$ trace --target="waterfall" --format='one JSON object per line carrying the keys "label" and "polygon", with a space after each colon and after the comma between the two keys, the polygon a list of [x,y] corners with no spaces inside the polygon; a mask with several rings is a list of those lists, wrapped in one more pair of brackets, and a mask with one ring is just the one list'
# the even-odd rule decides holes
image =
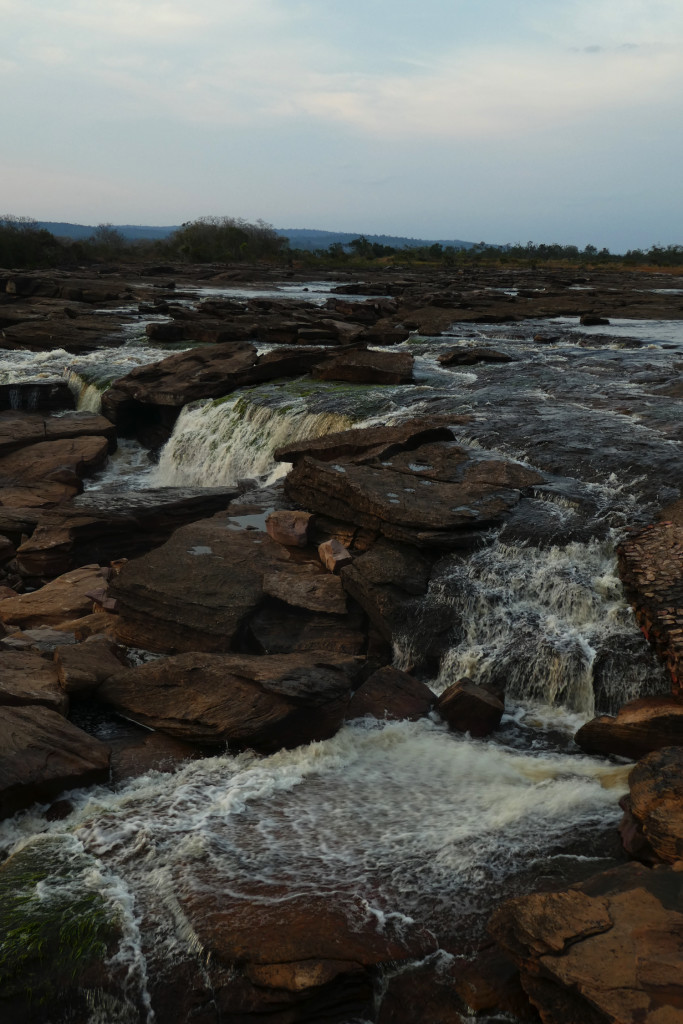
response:
{"label": "waterfall", "polygon": [[[613,711],[628,699],[669,690],[665,674],[639,631],[617,575],[613,536],[603,541],[577,542],[544,550],[522,544],[505,544],[499,541],[464,560],[447,561],[433,581],[422,617],[427,625],[432,604],[447,605],[453,621],[452,645],[442,660],[437,688],[442,689],[466,675],[478,683],[504,687],[509,699],[561,705],[585,715]],[[415,637],[405,637],[398,646],[397,661],[410,661],[410,649],[419,643],[420,624],[414,624]]]}
{"label": "waterfall", "polygon": [[106,383],[100,386],[96,383],[90,382],[73,369],[67,368],[64,374],[70,389],[74,396],[77,410],[95,413],[100,413],[102,392],[108,387]]}
{"label": "waterfall", "polygon": [[332,412],[311,412],[301,402],[277,407],[254,404],[245,394],[207,403],[187,405],[182,411],[169,441],[162,451],[157,469],[150,481],[150,486],[229,486],[244,478],[265,478],[270,483],[286,474],[290,464],[274,462],[273,450],[288,443],[349,428],[354,422],[350,416]]}

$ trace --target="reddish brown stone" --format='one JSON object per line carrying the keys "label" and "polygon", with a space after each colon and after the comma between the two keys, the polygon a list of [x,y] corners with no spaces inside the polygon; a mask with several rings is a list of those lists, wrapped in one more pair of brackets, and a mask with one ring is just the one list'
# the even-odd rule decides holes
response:
{"label": "reddish brown stone", "polygon": [[451,685],[437,700],[436,710],[448,723],[451,728],[460,732],[468,732],[474,737],[482,737],[487,735],[499,726],[504,710],[504,705],[500,700],[488,691],[467,679],[462,679]]}

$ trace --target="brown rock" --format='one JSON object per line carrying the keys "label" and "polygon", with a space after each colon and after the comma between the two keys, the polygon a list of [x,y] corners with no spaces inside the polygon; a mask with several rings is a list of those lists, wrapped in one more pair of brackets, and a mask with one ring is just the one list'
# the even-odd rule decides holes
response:
{"label": "brown rock", "polygon": [[0,488],[19,480],[23,483],[53,478],[55,473],[63,469],[70,469],[79,479],[91,475],[104,464],[108,455],[109,443],[106,437],[98,436],[79,436],[60,440],[39,442],[0,457]]}
{"label": "brown rock", "polygon": [[111,452],[116,449],[116,434],[114,425],[102,416],[87,412],[74,412],[59,416],[46,417],[34,412],[22,412],[14,411],[0,412],[0,455],[4,456],[17,449],[40,442],[63,440],[84,436],[102,436],[108,439]]}
{"label": "brown rock", "polygon": [[307,455],[322,461],[345,461],[356,456],[368,458],[385,458],[403,451],[411,451],[427,443],[452,440],[453,434],[448,424],[467,422],[469,417],[455,417],[427,418],[412,420],[393,426],[377,426],[351,429],[304,440],[276,449],[274,456],[278,461],[295,462]]}
{"label": "brown rock", "polygon": [[458,997],[454,984],[456,971],[453,967],[440,969],[428,963],[423,965],[411,966],[389,977],[385,986],[377,1019],[378,1024],[415,1024],[422,1021],[432,1024],[463,1024],[469,1017],[466,1008]]}
{"label": "brown rock", "polygon": [[630,797],[630,811],[640,833],[646,841],[653,855],[652,859],[672,864],[683,859],[683,746],[672,746],[652,753],[639,762],[629,775]]}
{"label": "brown rock", "polygon": [[384,638],[390,642],[415,614],[415,597],[426,594],[431,570],[431,563],[413,548],[388,541],[382,538],[365,553],[356,558],[351,565],[343,569],[341,575],[343,587],[361,606]]}
{"label": "brown rock", "polygon": [[0,651],[0,705],[8,706],[37,705],[45,706],[62,715],[66,714],[68,707],[68,699],[60,688],[56,670],[53,664],[34,651]]}
{"label": "brown rock", "polygon": [[468,348],[456,347],[441,354],[438,358],[439,363],[444,366],[461,365],[473,365],[480,362],[489,363],[508,363],[514,361],[512,357],[504,353],[484,347],[474,347]]}
{"label": "brown rock", "polygon": [[413,383],[413,355],[406,352],[388,352],[360,349],[356,349],[338,354],[318,364],[312,371],[312,375],[315,379],[350,382],[362,384],[399,385]]}
{"label": "brown rock", "polygon": [[118,601],[119,613],[117,627],[118,638],[125,644],[168,653],[185,650],[228,651],[243,621],[263,600],[263,573],[273,572],[290,561],[288,551],[261,531],[236,529],[229,520],[210,519],[182,527],[161,547],[140,558],[127,562],[110,584],[108,595]]}
{"label": "brown rock", "polygon": [[106,781],[109,769],[109,748],[66,721],[62,716],[51,710],[38,706],[5,708],[0,719],[0,817],[6,817],[38,800],[47,802],[64,790]]}
{"label": "brown rock", "polygon": [[332,518],[381,532],[388,537],[423,547],[434,546],[446,547],[471,545],[478,531],[498,523],[520,501],[521,489],[541,480],[540,475],[520,465],[499,460],[475,460],[455,445],[427,444],[410,453],[402,452],[379,464],[330,464],[307,456],[297,462],[285,482],[285,492],[290,499]]}
{"label": "brown rock", "polygon": [[278,601],[265,600],[248,620],[246,631],[252,649],[263,654],[287,654],[313,652],[329,657],[355,657],[364,653],[367,645],[367,639],[360,611],[353,611],[345,616],[323,614],[285,607]]}
{"label": "brown rock", "polygon": [[92,602],[87,593],[99,584],[106,572],[97,565],[87,565],[59,577],[37,591],[0,601],[0,620],[5,623],[19,626],[24,630],[34,626],[54,626],[66,620],[86,615],[91,611]]}
{"label": "brown rock", "polygon": [[408,674],[390,666],[386,666],[373,673],[355,692],[349,704],[346,716],[348,720],[368,715],[379,719],[398,720],[416,720],[429,713],[436,700],[436,696],[427,686]]}
{"label": "brown rock", "polygon": [[91,491],[78,497],[66,505],[45,512],[36,525],[31,536],[20,545],[17,558],[19,568],[24,574],[44,577],[57,575],[88,562],[106,563],[120,557],[136,557],[160,545],[180,526],[224,509],[235,494],[234,490],[218,488],[161,488],[140,491],[111,493]]}
{"label": "brown rock", "polygon": [[118,673],[128,665],[124,651],[109,639],[99,636],[95,636],[86,642],[55,648],[54,661],[60,685],[65,693],[83,693],[95,689],[111,675]]}
{"label": "brown rock", "polygon": [[275,541],[286,546],[306,547],[308,540],[308,530],[312,514],[301,511],[275,510],[268,517],[266,521],[266,529],[268,533]]}
{"label": "brown rock", "polygon": [[497,728],[504,712],[504,704],[489,691],[467,679],[461,679],[450,686],[437,700],[436,710],[448,723],[451,728],[460,732],[468,732],[475,738],[484,737]]}
{"label": "brown rock", "polygon": [[575,742],[589,754],[612,754],[637,760],[649,753],[672,745],[683,744],[683,699],[663,696],[637,699],[629,702],[620,708],[616,716],[601,716],[585,724],[576,734]]}
{"label": "brown rock", "polygon": [[263,589],[265,594],[283,601],[291,606],[334,615],[345,615],[347,610],[347,601],[339,577],[320,571],[316,566],[300,565],[275,573],[265,573],[263,579]]}
{"label": "brown rock", "polygon": [[353,560],[348,550],[336,539],[332,539],[321,543],[318,547],[318,554],[321,561],[328,571],[334,573],[351,564]]}
{"label": "brown rock", "polygon": [[490,932],[520,968],[522,983],[546,1024],[674,1024],[680,1020],[683,992],[680,965],[683,954],[683,915],[679,910],[683,893],[683,874],[669,870],[650,871],[639,865],[626,865],[596,876],[564,893],[541,893],[505,902],[495,913],[490,923]]}
{"label": "brown rock", "polygon": [[319,655],[252,656],[189,653],[172,658],[158,660],[109,678],[99,689],[98,696],[138,723],[186,740],[203,743],[228,743],[232,746],[270,751],[326,738],[334,734],[342,723],[356,666],[352,661],[325,663]]}

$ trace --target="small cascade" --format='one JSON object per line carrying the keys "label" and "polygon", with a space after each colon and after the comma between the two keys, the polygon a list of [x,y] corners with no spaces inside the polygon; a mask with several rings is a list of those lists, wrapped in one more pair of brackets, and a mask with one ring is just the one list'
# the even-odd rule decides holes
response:
{"label": "small cascade", "polygon": [[[667,692],[667,678],[638,629],[616,573],[613,539],[543,549],[497,542],[464,560],[448,561],[433,582],[424,613],[428,619],[430,605],[447,605],[453,620],[452,645],[442,661],[437,688],[443,689],[459,678],[468,677],[481,684],[504,687],[507,696],[513,700],[563,706],[587,716],[616,710],[623,703],[638,696]],[[407,662],[419,641],[418,630],[413,641],[407,637],[397,652],[397,662]]]}
{"label": "small cascade", "polygon": [[244,478],[267,478],[268,484],[285,475],[289,468],[289,463],[275,463],[273,450],[285,444],[349,428],[354,422],[351,416],[332,412],[310,412],[302,402],[280,406],[254,404],[244,395],[203,404],[194,404],[184,408],[176,424],[172,437],[162,451],[157,470],[151,479],[151,486],[229,486]]}
{"label": "small cascade", "polygon": [[106,383],[100,386],[83,378],[78,372],[70,368],[65,371],[65,378],[74,396],[77,410],[97,413],[101,412],[101,395],[106,388]]}

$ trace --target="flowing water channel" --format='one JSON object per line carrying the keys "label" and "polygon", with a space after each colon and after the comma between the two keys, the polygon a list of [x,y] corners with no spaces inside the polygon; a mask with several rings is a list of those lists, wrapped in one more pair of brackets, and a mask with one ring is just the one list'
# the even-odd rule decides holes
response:
{"label": "flowing water channel", "polygon": [[[174,485],[222,486],[247,479],[273,484],[287,471],[271,455],[278,444],[350,426],[429,414],[471,415],[470,423],[454,428],[457,440],[484,457],[499,451],[548,473],[519,520],[513,520],[468,558],[448,554],[437,563],[424,604],[394,646],[397,666],[418,661],[427,622],[437,616],[448,624],[439,666],[428,682],[437,693],[463,675],[506,688],[506,714],[500,732],[485,742],[452,733],[435,717],[417,722],[353,721],[330,740],[267,756],[228,753],[187,764],[174,774],[150,773],[113,789],[102,787],[71,794],[73,810],[63,821],[49,822],[39,806],[0,824],[0,852],[7,854],[35,841],[57,841],[86,858],[70,884],[102,893],[126,926],[118,958],[126,967],[131,999],[108,1011],[110,1020],[138,1021],[133,1004],[144,1005],[149,970],[140,928],[153,922],[155,956],[184,957],[197,946],[177,898],[207,867],[218,892],[279,899],[281,890],[307,895],[355,892],[380,929],[388,919],[420,922],[433,930],[447,956],[458,956],[481,941],[489,911],[504,895],[583,877],[619,859],[615,830],[629,766],[584,756],[572,741],[579,724],[638,695],[667,691],[667,680],[636,626],[617,575],[614,546],[624,526],[648,520],[661,505],[676,498],[681,474],[681,402],[671,385],[683,367],[683,322],[618,322],[603,328],[580,328],[570,319],[491,327],[460,327],[440,338],[412,337],[405,345],[416,357],[416,387],[336,386],[305,380],[264,385],[186,408],[156,466],[130,441],[89,486],[103,490]],[[161,355],[134,337],[123,348],[69,360],[84,407],[97,407],[96,393],[115,375]],[[446,347],[490,344],[516,361],[447,370],[436,359]],[[32,353],[10,353],[17,374],[27,373]],[[40,357],[47,372],[57,371],[61,353]],[[117,727],[104,719],[93,728],[105,740]],[[105,1019],[95,1006],[91,1024]]]}

